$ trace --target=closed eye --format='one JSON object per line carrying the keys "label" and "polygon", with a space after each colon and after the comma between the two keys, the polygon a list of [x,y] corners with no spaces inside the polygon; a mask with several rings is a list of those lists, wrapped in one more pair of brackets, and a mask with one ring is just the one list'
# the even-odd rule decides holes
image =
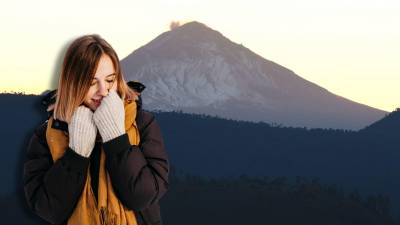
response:
{"label": "closed eye", "polygon": [[[112,80],[106,80],[106,82],[111,83],[112,83],[116,80],[114,79]],[[97,82],[95,82],[91,84],[91,86],[95,85]]]}

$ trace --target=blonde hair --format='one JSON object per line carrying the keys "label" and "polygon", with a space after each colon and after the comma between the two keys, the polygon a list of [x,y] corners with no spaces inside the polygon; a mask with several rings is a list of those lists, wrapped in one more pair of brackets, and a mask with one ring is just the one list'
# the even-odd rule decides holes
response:
{"label": "blonde hair", "polygon": [[82,104],[87,93],[98,66],[101,56],[104,54],[108,55],[112,60],[116,75],[117,91],[122,98],[131,101],[137,98],[135,93],[127,84],[124,78],[118,56],[110,44],[97,34],[92,34],[79,37],[72,42],[65,53],[62,66],[57,90],[55,94],[56,98],[53,115],[54,119],[58,119],[69,123],[75,109]]}

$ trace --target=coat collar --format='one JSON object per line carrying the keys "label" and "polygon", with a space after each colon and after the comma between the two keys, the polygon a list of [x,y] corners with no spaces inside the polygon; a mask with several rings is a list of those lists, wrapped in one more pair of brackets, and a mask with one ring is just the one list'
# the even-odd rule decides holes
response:
{"label": "coat collar", "polygon": [[53,128],[65,131],[66,132],[68,132],[68,123],[64,121],[52,118],[54,119],[52,124],[52,128]]}

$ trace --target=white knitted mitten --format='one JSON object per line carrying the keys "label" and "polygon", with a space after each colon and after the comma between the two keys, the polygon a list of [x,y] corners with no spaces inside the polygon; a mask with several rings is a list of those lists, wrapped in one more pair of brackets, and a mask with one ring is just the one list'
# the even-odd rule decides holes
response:
{"label": "white knitted mitten", "polygon": [[95,111],[93,117],[95,123],[98,129],[103,140],[103,143],[108,141],[125,133],[125,114],[124,103],[115,90],[112,90],[107,96],[103,98],[99,107]]}
{"label": "white knitted mitten", "polygon": [[68,125],[69,137],[69,147],[77,153],[82,156],[88,158],[93,150],[95,144],[95,140],[97,132],[97,128],[94,122],[93,117],[93,113],[88,107],[81,105],[74,112],[71,121]]}

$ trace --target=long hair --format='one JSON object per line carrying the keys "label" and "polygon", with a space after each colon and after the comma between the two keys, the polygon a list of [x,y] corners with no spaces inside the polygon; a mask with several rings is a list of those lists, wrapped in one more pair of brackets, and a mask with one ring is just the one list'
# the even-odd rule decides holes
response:
{"label": "long hair", "polygon": [[71,43],[66,52],[64,57],[56,93],[56,100],[53,115],[54,119],[58,119],[69,123],[75,109],[82,104],[87,93],[98,66],[101,56],[104,54],[108,55],[111,59],[116,73],[117,91],[121,98],[131,101],[138,98],[135,93],[127,84],[124,78],[118,57],[116,53],[109,43],[105,41],[102,37],[97,34],[91,34],[89,35],[80,36]]}

